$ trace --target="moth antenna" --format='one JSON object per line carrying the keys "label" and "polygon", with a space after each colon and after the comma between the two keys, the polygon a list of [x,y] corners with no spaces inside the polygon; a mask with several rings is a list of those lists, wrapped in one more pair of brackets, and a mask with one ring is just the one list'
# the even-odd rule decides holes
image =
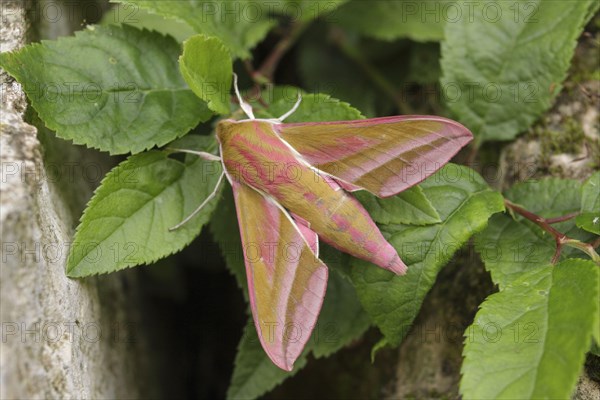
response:
{"label": "moth antenna", "polygon": [[280,117],[279,116],[278,121],[282,122],[288,117],[294,113],[298,108],[302,100],[302,96],[301,93],[298,93],[298,98],[296,102],[292,108],[286,113]]}
{"label": "moth antenna", "polygon": [[185,149],[173,148],[168,147],[164,150],[180,153],[194,154],[205,160],[210,161],[221,161],[221,157],[215,155],[210,153]]}
{"label": "moth antenna", "polygon": [[244,112],[248,117],[248,118],[252,120],[255,119],[252,108],[249,104],[244,101],[239,91],[238,84],[238,79],[237,74],[233,73],[234,81],[234,89],[237,97],[240,104],[240,106]]}
{"label": "moth antenna", "polygon": [[213,191],[200,205],[197,209],[192,212],[192,213],[179,223],[173,227],[169,228],[169,231],[173,231],[178,229],[182,226],[188,222],[202,210],[216,195],[225,175],[225,172],[223,172],[220,177]]}

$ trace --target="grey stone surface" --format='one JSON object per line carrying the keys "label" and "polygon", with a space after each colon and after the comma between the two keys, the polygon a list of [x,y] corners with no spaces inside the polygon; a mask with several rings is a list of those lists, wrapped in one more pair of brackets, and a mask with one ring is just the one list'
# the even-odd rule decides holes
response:
{"label": "grey stone surface", "polygon": [[587,370],[584,370],[580,378],[575,392],[572,398],[574,400],[600,400],[600,384],[598,381],[591,378]]}
{"label": "grey stone surface", "polygon": [[[63,189],[65,175],[49,179],[45,157],[35,127],[23,121],[26,99],[19,85],[4,71],[0,71],[1,98],[0,113],[0,154],[1,172],[0,195],[0,215],[2,242],[2,261],[0,273],[0,318],[2,325],[0,361],[0,399],[65,398],[138,398],[147,396],[146,359],[148,354],[142,333],[135,273],[130,272],[78,281],[67,278],[64,271],[68,249],[79,215],[74,211],[73,202],[80,203],[91,194],[91,185],[76,179],[69,183],[71,193],[77,193],[75,201]],[[25,45],[27,26],[24,1],[2,1],[1,52],[17,49]],[[64,142],[52,150],[67,153],[69,160],[82,162],[81,153],[69,143]],[[60,160],[61,154],[53,154],[53,159]]]}

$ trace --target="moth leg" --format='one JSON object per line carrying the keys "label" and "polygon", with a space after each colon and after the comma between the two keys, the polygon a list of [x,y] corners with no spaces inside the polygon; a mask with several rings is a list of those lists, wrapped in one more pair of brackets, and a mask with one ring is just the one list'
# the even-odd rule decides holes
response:
{"label": "moth leg", "polygon": [[221,157],[206,152],[190,150],[186,149],[172,148],[166,148],[166,150],[175,152],[179,152],[197,155],[198,156],[203,159],[209,161],[221,161]]}
{"label": "moth leg", "polygon": [[169,231],[173,231],[176,230],[188,222],[197,214],[216,196],[220,186],[222,184],[224,176],[225,176],[225,172],[223,171],[219,178],[217,183],[213,191],[202,203],[202,204],[187,217],[182,221],[173,227],[169,228]]}
{"label": "moth leg", "polygon": [[240,106],[249,119],[254,120],[255,118],[252,108],[249,104],[244,101],[239,91],[238,84],[238,79],[237,74],[233,73],[234,81],[234,89],[237,97],[240,104]]}
{"label": "moth leg", "polygon": [[301,93],[298,93],[298,98],[296,102],[292,108],[286,113],[281,116],[277,119],[279,122],[283,122],[286,118],[293,114],[298,108],[302,100],[302,96]]}

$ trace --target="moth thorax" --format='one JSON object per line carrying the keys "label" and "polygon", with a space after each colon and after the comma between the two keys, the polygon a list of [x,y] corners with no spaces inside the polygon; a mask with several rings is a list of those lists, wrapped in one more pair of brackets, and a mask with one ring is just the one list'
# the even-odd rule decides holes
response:
{"label": "moth thorax", "polygon": [[218,139],[220,143],[224,143],[228,141],[231,137],[234,132],[236,121],[230,120],[221,120],[217,125],[216,130],[216,134]]}

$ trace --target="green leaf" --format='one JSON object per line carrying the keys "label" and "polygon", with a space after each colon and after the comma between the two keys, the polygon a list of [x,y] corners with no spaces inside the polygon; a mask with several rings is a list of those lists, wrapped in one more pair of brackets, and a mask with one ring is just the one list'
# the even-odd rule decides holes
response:
{"label": "green leaf", "polygon": [[471,13],[463,13],[461,21],[445,24],[445,39],[442,44],[442,87],[449,107],[476,136],[480,142],[488,140],[510,140],[527,128],[549,107],[560,90],[575,49],[576,41],[582,31],[593,0],[565,1],[520,0],[508,2],[487,0]]}
{"label": "green leaf", "polygon": [[14,53],[3,53],[0,57],[0,64],[22,84],[31,103],[47,126],[56,132],[59,137],[115,154],[136,153],[157,146],[161,146],[185,134],[199,123],[207,120],[211,115],[206,105],[193,94],[177,71],[177,58],[181,48],[173,39],[156,33],[125,26],[91,26],[86,30],[77,32],[75,36],[30,45]]}
{"label": "green leaf", "polygon": [[327,357],[362,336],[369,327],[371,322],[369,317],[362,307],[352,284],[340,274],[331,265],[327,264],[330,269],[326,296],[319,317],[317,325],[308,344],[309,349],[316,358]]}
{"label": "green leaf", "polygon": [[364,117],[358,110],[347,103],[341,101],[326,94],[317,93],[313,94],[293,86],[274,86],[265,90],[262,95],[261,100],[269,103],[266,108],[257,102],[252,102],[256,116],[262,118],[276,118],[286,113],[294,106],[298,99],[298,94],[302,95],[302,99],[300,105],[296,111],[284,121],[287,123],[294,122],[321,122],[330,121],[363,119]]}
{"label": "green leaf", "polygon": [[371,362],[374,364],[377,353],[383,349],[389,347],[390,345],[386,338],[382,337],[373,347],[371,350]]}
{"label": "green leaf", "polygon": [[418,41],[441,41],[444,36],[444,26],[446,21],[455,22],[455,13],[460,7],[453,5],[454,0],[418,0],[414,1],[394,0],[377,0],[373,1],[354,0],[340,7],[331,18],[341,26],[378,39],[391,40],[402,38],[408,38]]}
{"label": "green leaf", "polygon": [[[306,96],[307,92],[297,87],[289,85],[269,85],[264,86],[266,87],[261,92],[260,98],[252,97],[248,99],[253,106],[258,108],[253,111],[258,112],[264,112],[268,111],[268,105],[281,101],[292,106],[298,99],[298,95]],[[268,113],[264,114],[266,118],[273,118],[274,116],[267,112]],[[263,101],[267,104],[267,108],[262,104],[258,101],[259,99]]]}
{"label": "green leaf", "polygon": [[[355,120],[364,118],[359,111],[347,103],[343,102],[324,94],[309,94],[303,95],[301,104],[295,112],[285,120],[286,123],[301,122],[318,122],[347,120]],[[287,96],[277,100],[268,107],[268,113],[274,117],[278,117],[291,109],[298,98]]]}
{"label": "green leaf", "polygon": [[[487,228],[476,237],[476,250],[480,255],[494,282],[499,285],[501,289],[524,273],[538,266],[550,263],[555,251],[556,246],[553,237],[545,233],[535,224],[519,216],[514,219],[507,215],[494,215],[490,221]],[[578,211],[580,206],[580,184],[576,181],[551,178],[533,182],[518,183],[505,193],[505,197],[536,214],[548,218],[556,217]],[[553,226],[560,231],[571,237],[582,239],[587,239],[575,226],[574,222],[570,220]],[[578,250],[565,247],[562,254],[563,258],[575,254],[582,255]]]}
{"label": "green leaf", "polygon": [[600,236],[600,212],[590,212],[588,213],[582,213],[576,217],[576,225],[580,228]]}
{"label": "green leaf", "polygon": [[[592,325],[593,329],[592,331],[593,343],[592,349],[596,350],[595,354],[600,357],[600,313],[598,310],[594,315],[594,321]],[[598,293],[596,301],[597,306],[600,310],[600,278],[597,278],[597,284],[596,293]]]}
{"label": "green leaf", "polygon": [[[221,163],[205,160],[193,155],[186,156],[184,163],[169,157],[167,152],[151,151],[130,157],[107,175],[88,204],[77,229],[67,262],[67,276],[80,277],[111,272],[141,264],[148,264],[180,250],[192,241],[199,233],[217,204],[216,200],[209,202],[201,212],[185,225],[173,232],[168,230],[192,213],[214,189],[221,172]],[[210,151],[216,147],[214,138],[196,136],[197,150]]]}
{"label": "green leaf", "polygon": [[600,357],[600,347],[598,344],[598,336],[596,335],[594,336],[595,340],[591,347],[590,352],[596,356]]}
{"label": "green leaf", "polygon": [[581,212],[591,212],[600,210],[600,171],[592,175],[585,183],[582,188],[581,203]]}
{"label": "green leaf", "polygon": [[472,235],[485,227],[490,216],[504,209],[502,196],[488,187],[484,180],[471,169],[453,164],[449,164],[419,185],[440,216],[441,222],[437,224],[424,226],[396,225],[382,226],[382,230],[389,236],[389,241],[398,251],[403,260],[409,266],[406,276],[398,276],[363,261],[357,260],[353,263],[352,278],[362,304],[373,320],[383,333],[390,344],[398,346],[416,316],[425,296],[433,285],[440,269],[449,261],[452,256]]}
{"label": "green leaf", "polygon": [[286,123],[293,122],[317,122],[364,119],[364,117],[358,110],[347,103],[341,101],[326,94],[316,94],[308,93],[303,90],[293,86],[272,86],[264,90],[260,98],[269,104],[266,108],[256,101],[250,103],[254,106],[255,116],[262,118],[276,118],[286,113],[294,106],[298,99],[298,94],[302,95],[301,103],[297,110],[285,120]]}
{"label": "green leaf", "polygon": [[104,14],[100,23],[101,25],[118,24],[125,24],[134,26],[140,29],[144,28],[148,30],[153,30],[163,34],[172,36],[180,43],[195,34],[195,31],[185,22],[171,18],[166,18],[157,14],[153,14],[141,9],[137,6],[132,4],[116,4]]}
{"label": "green leaf", "polygon": [[[518,204],[530,211],[545,218],[552,218],[578,211],[581,197],[580,192],[580,188],[581,184],[577,181],[557,178],[545,178],[540,180],[520,182],[515,185],[505,192],[505,197]],[[519,221],[524,221],[525,219],[519,216]]]}
{"label": "green leaf", "polygon": [[391,224],[424,225],[436,224],[442,222],[438,213],[424,193],[420,186],[414,186],[393,197],[382,199],[375,196],[365,191],[357,192],[353,194],[365,207],[375,222],[386,225]]}
{"label": "green leaf", "polygon": [[238,57],[243,59],[251,57],[250,49],[263,39],[274,24],[268,15],[269,7],[273,7],[273,3],[268,4],[249,0],[187,1],[177,0],[110,0],[113,2],[133,4],[154,13],[167,17],[171,17],[186,22],[198,33],[219,38],[229,49],[234,57]]}
{"label": "green leaf", "polygon": [[554,266],[537,266],[509,284],[500,292],[492,295],[485,301],[466,333],[460,390],[464,398],[488,399],[541,398],[564,399],[571,397],[585,358],[585,354],[590,348],[592,334],[598,324],[599,302],[599,269],[593,262],[576,259],[569,259]]}
{"label": "green leaf", "polygon": [[181,74],[197,96],[208,103],[210,109],[221,114],[228,114],[230,110],[229,106],[230,90],[233,71],[231,58],[228,51],[219,39],[207,37],[203,35],[196,35],[185,41],[183,55],[179,58]]}
{"label": "green leaf", "polygon": [[576,218],[576,222],[577,226],[587,231],[600,235],[600,172],[597,172],[591,176],[582,187],[581,206],[581,211],[583,213]]}
{"label": "green leaf", "polygon": [[330,269],[334,270],[351,283],[351,268],[350,261],[352,257],[346,253],[340,251],[323,242],[319,242],[319,257]]}
{"label": "green leaf", "polygon": [[199,123],[207,120],[212,115],[204,103],[199,100],[187,86],[177,71],[177,58],[181,49],[174,39],[156,33],[125,26],[91,26],[86,30],[77,32],[76,36],[30,45],[14,53],[1,53],[0,65],[21,83],[31,103],[47,126],[56,132],[58,137],[115,154],[137,153],[155,146],[161,146],[185,134]]}
{"label": "green leaf", "polygon": [[490,220],[487,228],[476,237],[475,247],[491,276],[494,283],[498,284],[501,289],[519,277],[525,272],[538,265],[542,265],[550,262],[555,252],[555,241],[550,237],[545,237],[537,227],[515,221],[507,215],[495,215]]}

